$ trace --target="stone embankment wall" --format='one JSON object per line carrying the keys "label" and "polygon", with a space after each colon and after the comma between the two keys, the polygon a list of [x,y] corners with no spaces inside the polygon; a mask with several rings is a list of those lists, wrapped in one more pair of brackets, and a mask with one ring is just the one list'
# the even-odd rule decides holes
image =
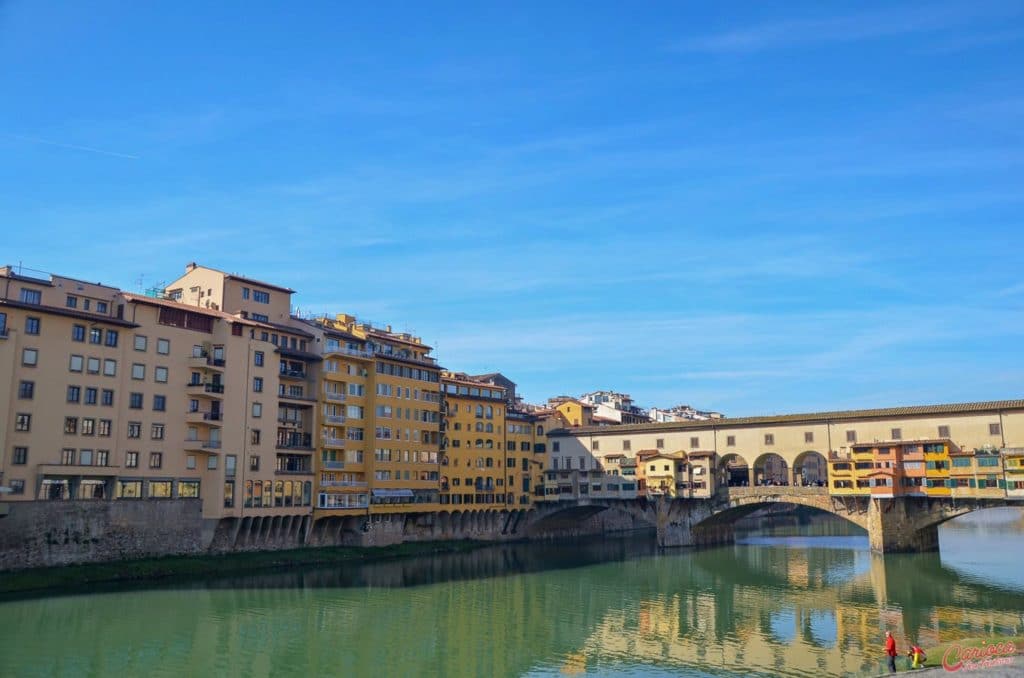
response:
{"label": "stone embankment wall", "polygon": [[12,502],[7,505],[7,515],[0,519],[0,571],[26,568],[135,559],[156,556],[205,553],[210,541],[201,513],[201,501],[197,499],[171,501],[149,500],[113,502],[94,501],[34,502]]}

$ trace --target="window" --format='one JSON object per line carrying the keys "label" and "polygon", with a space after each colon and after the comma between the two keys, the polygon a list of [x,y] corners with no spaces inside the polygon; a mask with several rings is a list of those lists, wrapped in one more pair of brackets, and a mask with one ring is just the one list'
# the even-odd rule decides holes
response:
{"label": "window", "polygon": [[665,448],[664,447],[664,439],[658,438],[660,439],[656,439],[656,448],[661,449]]}
{"label": "window", "polygon": [[109,437],[111,434],[112,421],[108,419],[101,419],[98,421],[97,434],[99,436]]}
{"label": "window", "polygon": [[119,333],[117,330],[107,330],[105,334],[105,345],[108,347],[117,347],[118,343]]}
{"label": "window", "polygon": [[217,470],[217,457],[212,455],[208,457],[207,464],[207,470]]}
{"label": "window", "polygon": [[76,450],[72,448],[63,448],[61,454],[61,465],[75,465],[75,456]]}
{"label": "window", "polygon": [[253,392],[263,392],[263,377],[253,377]]}
{"label": "window", "polygon": [[78,297],[71,295],[67,295],[66,300],[66,307],[71,308],[77,308],[78,304]]}
{"label": "window", "polygon": [[[116,498],[121,499],[138,499],[142,497],[142,482],[139,480],[123,480],[119,479],[117,482],[116,494]],[[136,456],[136,462],[132,467],[137,467],[137,453],[127,453]]]}
{"label": "window", "polygon": [[250,471],[259,471],[260,467],[260,457],[257,455],[250,455]]}
{"label": "window", "polygon": [[166,411],[166,396],[162,395],[153,395],[153,411]]}
{"label": "window", "polygon": [[261,431],[258,429],[251,429],[251,445],[259,445],[261,438]]}
{"label": "window", "polygon": [[114,400],[114,391],[110,389],[103,389],[101,396],[101,404],[104,406],[113,406]]}
{"label": "window", "polygon": [[691,437],[690,440],[690,447],[695,449],[699,447],[699,437]]}
{"label": "window", "polygon": [[79,342],[85,342],[86,329],[84,325],[76,324],[72,326],[72,341]]}
{"label": "window", "polygon": [[83,356],[77,355],[71,355],[69,359],[69,371],[76,372],[83,372]]}
{"label": "window", "polygon": [[254,354],[254,366],[264,366],[265,362],[265,355],[263,351],[255,351]]}
{"label": "window", "polygon": [[130,402],[129,407],[132,409],[143,409],[143,393],[134,392],[130,394]]}
{"label": "window", "polygon": [[262,407],[261,403],[252,403],[252,417],[257,418],[261,417],[262,413]]}
{"label": "window", "polygon": [[253,300],[258,303],[269,304],[270,302],[270,294],[267,292],[259,290],[253,290]]}
{"label": "window", "polygon": [[197,468],[195,455],[186,455],[186,470],[194,470]]}
{"label": "window", "polygon": [[19,385],[18,396],[19,399],[25,399],[29,400],[34,398],[34,381],[20,381]]}
{"label": "window", "polygon": [[164,439],[165,428],[164,424],[155,423],[151,425],[151,439],[156,440],[160,440]]}
{"label": "window", "polygon": [[128,468],[138,468],[138,452],[130,451],[126,453],[126,461],[125,466]]}
{"label": "window", "polygon": [[30,316],[26,317],[25,330],[26,335],[40,335],[40,318]]}
{"label": "window", "polygon": [[77,434],[77,429],[78,421],[77,417],[65,417],[64,424],[64,434]]}
{"label": "window", "polygon": [[989,423],[989,435],[1000,435],[1001,428],[999,423]]}
{"label": "window", "polygon": [[67,387],[67,402],[71,403],[75,403],[79,402],[81,389],[79,386],[72,385]]}
{"label": "window", "polygon": [[20,300],[22,303],[38,305],[41,303],[41,291],[27,288],[22,288],[20,294]]}
{"label": "window", "polygon": [[152,480],[148,482],[148,498],[165,499],[169,499],[172,495],[172,481],[166,480]]}
{"label": "window", "polygon": [[85,392],[84,403],[88,405],[96,405],[98,397],[98,389],[91,387],[86,387]]}
{"label": "window", "polygon": [[101,301],[97,301],[96,306],[96,313],[106,314],[108,311],[108,306],[107,302]]}
{"label": "window", "polygon": [[629,451],[631,448],[631,441],[629,440],[623,440],[622,443],[622,449],[625,451]]}
{"label": "window", "polygon": [[804,437],[805,444],[806,443],[813,443],[814,441],[814,436],[813,432],[805,432]]}
{"label": "window", "polygon": [[131,378],[137,380],[145,380],[145,365],[136,363],[131,366]]}
{"label": "window", "polygon": [[246,287],[242,287],[242,296],[243,300],[248,300],[250,297],[250,288]]}
{"label": "window", "polygon": [[154,378],[157,383],[167,383],[169,374],[167,367],[156,367],[154,371]]}
{"label": "window", "polygon": [[88,333],[89,339],[90,344],[100,345],[102,342],[102,329],[98,328],[90,328]]}
{"label": "window", "polygon": [[856,442],[857,438],[856,431],[852,430],[848,430],[846,433],[846,442]]}
{"label": "window", "polygon": [[38,364],[38,352],[36,349],[24,348],[22,352],[22,365],[33,367]]}
{"label": "window", "polygon": [[151,452],[149,460],[149,468],[154,469],[158,469],[162,467],[162,452]]}
{"label": "window", "polygon": [[147,351],[147,344],[148,340],[146,336],[140,335],[134,335],[134,349],[137,351]]}
{"label": "window", "polygon": [[83,449],[79,451],[79,464],[84,466],[88,466],[93,465],[93,450],[89,449]]}
{"label": "window", "polygon": [[27,463],[28,451],[28,447],[13,447],[12,465],[24,465]]}
{"label": "window", "polygon": [[[24,494],[25,481],[20,479],[12,479],[9,483],[10,490],[11,494],[18,494],[16,495]],[[1024,482],[1020,484],[1024,487]]]}
{"label": "window", "polygon": [[103,363],[103,374],[106,376],[116,376],[116,361],[111,359],[105,359]]}
{"label": "window", "polygon": [[552,443],[552,451],[557,452],[561,451],[560,450],[560,444],[557,440]]}
{"label": "window", "polygon": [[95,419],[89,418],[83,418],[81,421],[81,428],[80,433],[84,436],[90,436],[95,435]]}
{"label": "window", "polygon": [[86,361],[86,371],[90,374],[99,374],[101,370],[101,362],[99,358],[93,357],[89,357]]}
{"label": "window", "polygon": [[157,339],[157,353],[163,355],[168,355],[170,352],[170,344],[169,340],[165,339]]}
{"label": "window", "polygon": [[595,451],[599,451],[600,447],[599,446],[599,441],[596,440],[592,442],[592,450]]}
{"label": "window", "polygon": [[891,440],[900,440],[902,437],[902,432],[900,428],[892,428],[891,431]]}
{"label": "window", "polygon": [[16,414],[15,429],[17,431],[30,431],[31,427],[31,414],[20,413]]}
{"label": "window", "polygon": [[127,437],[130,439],[137,439],[141,437],[141,422],[129,422],[127,426]]}
{"label": "window", "polygon": [[947,425],[940,425],[938,428],[938,438],[950,438],[950,427]]}
{"label": "window", "polygon": [[764,444],[767,445],[773,445],[774,443],[774,435],[772,434],[765,434],[764,439]]}
{"label": "window", "polygon": [[258,322],[269,322],[269,318],[266,314],[252,313],[251,315],[252,319]]}

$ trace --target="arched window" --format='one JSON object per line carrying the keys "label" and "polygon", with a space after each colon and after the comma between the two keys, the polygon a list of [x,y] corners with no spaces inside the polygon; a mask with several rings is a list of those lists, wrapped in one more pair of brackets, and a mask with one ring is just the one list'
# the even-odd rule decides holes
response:
{"label": "arched window", "polygon": [[477,405],[475,411],[475,416],[479,418],[483,416],[483,406],[481,405]]}
{"label": "arched window", "polygon": [[493,432],[494,428],[493,424],[489,423],[487,423],[485,427],[485,431],[489,433]]}
{"label": "arched window", "polygon": [[493,407],[491,406],[487,406],[486,409],[486,418],[490,419],[493,418]]}
{"label": "arched window", "polygon": [[475,426],[477,432],[483,432],[484,428],[484,427],[483,423],[478,421]]}
{"label": "arched window", "polygon": [[477,468],[483,468],[484,466],[484,462],[482,457],[478,457],[477,460]]}
{"label": "arched window", "polygon": [[536,429],[536,435],[540,436],[544,434],[544,431],[543,426],[537,426]]}
{"label": "arched window", "polygon": [[486,449],[493,449],[493,440],[488,439],[485,444]]}

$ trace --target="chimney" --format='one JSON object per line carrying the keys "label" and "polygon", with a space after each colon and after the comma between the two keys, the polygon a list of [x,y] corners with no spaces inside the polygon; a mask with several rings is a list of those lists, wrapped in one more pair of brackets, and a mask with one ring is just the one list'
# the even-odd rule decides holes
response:
{"label": "chimney", "polygon": [[193,261],[193,262],[188,263],[185,268],[185,272],[188,273],[197,268],[197,263]]}

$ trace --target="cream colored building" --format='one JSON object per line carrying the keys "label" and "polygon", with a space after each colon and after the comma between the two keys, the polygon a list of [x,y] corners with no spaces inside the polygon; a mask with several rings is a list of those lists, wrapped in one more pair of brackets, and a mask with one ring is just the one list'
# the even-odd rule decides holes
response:
{"label": "cream colored building", "polygon": [[[717,461],[716,486],[725,485],[728,468],[746,469],[749,484],[756,484],[779,472],[778,461],[783,463],[785,483],[799,484],[807,466],[817,469],[830,456],[845,457],[854,443],[877,441],[905,441],[950,438],[962,449],[1024,447],[1024,400],[1003,401],[754,417],[625,426],[564,428],[551,433],[549,482],[558,482],[561,475],[576,472],[591,478],[602,470],[602,459],[612,453],[634,458],[639,450],[652,450],[664,453],[702,451],[715,453]],[[556,495],[562,499],[577,498],[562,491]]]}
{"label": "cream colored building", "polygon": [[[165,298],[138,295],[66,277],[0,268],[0,403],[7,421],[0,429],[0,484],[11,489],[5,500],[72,499],[117,500],[201,497],[204,518],[309,514],[312,506],[312,450],[301,433],[315,426],[304,368],[284,368],[311,364],[317,357],[305,354],[308,334],[273,321],[289,306],[289,290],[194,266],[168,292],[182,291],[182,303]],[[270,303],[252,299],[257,291],[275,295]],[[255,303],[273,310],[259,314]]]}

